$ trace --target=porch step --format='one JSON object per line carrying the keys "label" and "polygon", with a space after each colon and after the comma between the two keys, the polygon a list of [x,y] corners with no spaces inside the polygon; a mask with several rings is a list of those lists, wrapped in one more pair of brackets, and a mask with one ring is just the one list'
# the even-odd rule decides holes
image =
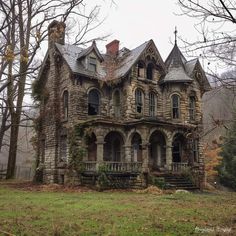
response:
{"label": "porch step", "polygon": [[167,183],[167,188],[172,189],[182,189],[191,191],[200,189],[193,183],[193,182],[184,176],[179,174],[168,174],[152,173],[153,176],[160,177],[164,178],[166,185]]}

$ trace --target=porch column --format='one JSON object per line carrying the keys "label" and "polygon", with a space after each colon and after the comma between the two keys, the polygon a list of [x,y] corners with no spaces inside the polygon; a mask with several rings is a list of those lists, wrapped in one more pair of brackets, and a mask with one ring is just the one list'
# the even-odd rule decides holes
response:
{"label": "porch column", "polygon": [[149,145],[151,145],[147,142],[146,142],[142,144],[142,172],[149,172],[149,166],[148,168],[149,162]]}
{"label": "porch column", "polygon": [[97,143],[96,141],[97,147],[97,163],[96,168],[98,171],[99,163],[100,165],[103,161],[104,151],[104,145],[105,143],[103,137],[101,136],[102,137],[97,137]]}
{"label": "porch column", "polygon": [[169,141],[168,140],[166,147],[166,166],[167,170],[171,170],[172,169],[171,164],[172,166],[172,143]]}
{"label": "porch column", "polygon": [[129,145],[124,145],[125,157],[125,162],[131,162],[131,146]]}

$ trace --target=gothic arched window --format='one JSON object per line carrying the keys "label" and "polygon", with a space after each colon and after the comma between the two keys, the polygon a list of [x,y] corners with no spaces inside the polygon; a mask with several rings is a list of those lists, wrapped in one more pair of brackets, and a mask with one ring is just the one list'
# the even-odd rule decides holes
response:
{"label": "gothic arched window", "polygon": [[93,89],[89,92],[88,97],[88,115],[98,115],[99,113],[100,100],[100,96],[99,92],[95,89]]}

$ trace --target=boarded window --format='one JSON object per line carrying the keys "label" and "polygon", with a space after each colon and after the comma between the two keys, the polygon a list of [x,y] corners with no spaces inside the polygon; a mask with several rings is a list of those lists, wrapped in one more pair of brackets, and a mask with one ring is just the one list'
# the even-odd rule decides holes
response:
{"label": "boarded window", "polygon": [[68,91],[64,91],[63,94],[63,117],[66,121],[68,118],[68,104],[69,106],[68,101],[69,96]]}
{"label": "boarded window", "polygon": [[135,97],[136,111],[138,113],[142,113],[143,107],[143,98],[142,91],[140,89],[136,89],[135,93]]}
{"label": "boarded window", "polygon": [[156,107],[155,98],[155,94],[153,93],[149,93],[149,115],[153,117],[154,115],[155,117],[155,105]]}
{"label": "boarded window", "polygon": [[190,120],[195,120],[195,114],[196,110],[195,112],[196,107],[195,98],[194,96],[190,96],[189,99],[189,116]]}
{"label": "boarded window", "polygon": [[120,93],[117,89],[117,92],[116,90],[113,97],[114,111],[115,117],[120,117],[120,112],[121,104]]}
{"label": "boarded window", "polygon": [[90,91],[88,95],[88,115],[98,115],[99,113],[100,97],[100,95],[98,91],[94,89]]}
{"label": "boarded window", "polygon": [[174,94],[173,96],[172,94],[172,118],[175,119],[179,119],[180,117],[180,99],[178,95]]}
{"label": "boarded window", "polygon": [[89,57],[89,68],[87,68],[91,71],[96,72],[97,70],[97,59],[93,57]]}
{"label": "boarded window", "polygon": [[67,137],[68,136],[64,135],[60,137],[60,158],[62,161],[66,161],[67,159]]}

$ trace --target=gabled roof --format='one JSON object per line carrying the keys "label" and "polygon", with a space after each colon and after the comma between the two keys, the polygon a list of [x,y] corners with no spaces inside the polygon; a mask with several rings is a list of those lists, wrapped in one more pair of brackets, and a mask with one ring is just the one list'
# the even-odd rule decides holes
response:
{"label": "gabled roof", "polygon": [[163,70],[165,70],[165,66],[163,61],[153,41],[154,40],[149,40],[134,49],[129,51],[128,53],[124,53],[124,54],[120,52],[118,56],[118,60],[121,62],[118,65],[118,67],[115,72],[115,76],[118,78],[126,76],[129,71],[135,63],[137,63],[143,52],[151,45],[152,45],[159,59],[160,66],[161,66]]}
{"label": "gabled roof", "polygon": [[83,53],[84,55],[84,51],[86,51],[85,54],[89,52],[87,51],[89,50],[81,48],[77,46],[73,45],[66,44],[64,45],[56,43],[55,45],[62,56],[73,73],[74,73],[87,76],[94,78],[98,78],[101,76],[96,73],[88,70],[87,70],[81,62],[77,60],[79,57],[79,55]]}

